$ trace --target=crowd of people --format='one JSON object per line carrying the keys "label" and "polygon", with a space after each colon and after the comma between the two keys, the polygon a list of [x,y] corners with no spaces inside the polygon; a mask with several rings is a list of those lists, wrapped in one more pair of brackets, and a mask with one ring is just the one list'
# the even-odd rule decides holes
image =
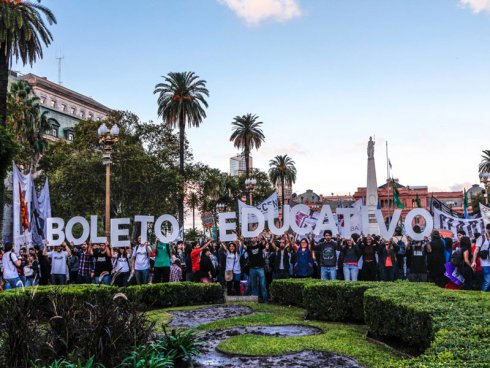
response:
{"label": "crowd of people", "polygon": [[5,243],[1,255],[3,289],[37,285],[87,284],[91,283],[122,286],[184,281],[208,283],[219,282],[228,295],[249,294],[259,296],[262,301],[267,301],[269,286],[274,279],[299,278],[316,278],[324,280],[371,281],[393,281],[397,279],[404,279],[414,282],[432,282],[442,287],[490,291],[490,223],[483,234],[475,234],[471,239],[463,230],[458,231],[455,239],[442,237],[437,230],[422,241],[416,241],[402,234],[399,227],[391,239],[383,239],[378,236],[361,236],[354,233],[350,238],[343,238],[326,229],[321,240],[314,241],[312,237],[299,237],[294,234],[275,236],[266,230],[257,237],[248,239],[239,236],[237,241],[224,243],[211,240],[192,242],[163,243],[158,238],[153,244],[141,241],[141,236],[129,247],[111,248],[110,244],[99,244],[83,243],[80,247],[65,243],[61,245],[30,248],[20,248],[18,254],[13,251],[11,244]]}

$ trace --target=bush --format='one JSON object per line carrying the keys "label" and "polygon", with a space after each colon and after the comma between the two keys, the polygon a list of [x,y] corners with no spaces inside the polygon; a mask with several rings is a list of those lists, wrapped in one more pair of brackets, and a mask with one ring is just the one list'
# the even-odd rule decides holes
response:
{"label": "bush", "polygon": [[286,305],[303,306],[303,290],[306,285],[322,282],[317,279],[285,279],[283,280],[274,280],[270,287],[270,291],[273,301],[279,304]]}
{"label": "bush", "polygon": [[364,292],[369,289],[374,287],[385,286],[385,283],[375,282],[361,282],[339,281],[325,281],[323,282],[306,284],[303,289],[303,305],[307,312],[307,318],[328,321],[341,322],[351,322],[360,323],[364,322]]}
{"label": "bush", "polygon": [[490,366],[490,294],[470,291],[454,291],[439,288],[429,284],[413,284],[406,283],[398,285],[394,288],[376,288],[366,291],[364,298],[365,320],[369,327],[369,332],[372,336],[386,340],[396,340],[422,354],[417,359],[404,362],[402,366],[438,367],[461,366]]}

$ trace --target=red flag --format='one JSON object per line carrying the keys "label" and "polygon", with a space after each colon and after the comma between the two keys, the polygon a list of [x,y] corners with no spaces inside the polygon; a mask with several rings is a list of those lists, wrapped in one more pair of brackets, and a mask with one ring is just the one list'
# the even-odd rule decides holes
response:
{"label": "red flag", "polygon": [[27,212],[27,207],[20,183],[19,183],[20,203],[20,214],[22,222],[22,225],[25,231],[28,229],[29,225],[28,217]]}

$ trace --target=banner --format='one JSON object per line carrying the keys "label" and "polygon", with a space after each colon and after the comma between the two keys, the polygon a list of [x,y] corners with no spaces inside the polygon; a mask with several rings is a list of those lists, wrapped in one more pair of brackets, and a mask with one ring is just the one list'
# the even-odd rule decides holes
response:
{"label": "banner", "polygon": [[[279,214],[278,205],[278,200],[277,193],[275,192],[261,203],[255,207],[266,217],[267,217],[268,206],[273,205],[274,218],[278,218]],[[241,218],[242,209],[246,207],[254,207],[246,204],[238,199],[238,203],[239,217]],[[249,223],[257,223],[258,221],[255,215],[249,215]]]}
{"label": "banner", "polygon": [[480,203],[479,207],[482,215],[482,217],[485,227],[489,224],[490,224],[490,207],[488,207]]}
{"label": "banner", "polygon": [[483,233],[484,227],[483,220],[482,218],[474,219],[465,219],[454,217],[435,208],[434,209],[434,228],[439,229],[450,230],[454,235],[460,229],[465,231],[467,236],[472,237],[476,232]]}
{"label": "banner", "polygon": [[46,239],[47,229],[47,219],[51,217],[51,206],[49,186],[48,178],[46,178],[44,186],[39,195],[38,200],[38,204],[39,212],[44,224],[43,229],[44,238],[42,239]]}
{"label": "banner", "polygon": [[27,218],[31,219],[31,209],[32,195],[35,191],[31,174],[25,175],[21,174],[14,162],[13,167],[13,243],[15,252],[17,253],[21,246],[28,246],[32,244],[32,234],[30,229],[24,231],[22,223],[21,212],[21,197],[23,197],[25,201],[27,209]]}

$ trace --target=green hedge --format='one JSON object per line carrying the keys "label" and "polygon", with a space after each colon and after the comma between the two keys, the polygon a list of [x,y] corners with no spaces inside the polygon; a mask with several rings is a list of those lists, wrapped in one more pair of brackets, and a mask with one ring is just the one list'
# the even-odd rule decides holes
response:
{"label": "green hedge", "polygon": [[[81,302],[94,300],[98,297],[112,296],[118,293],[124,293],[129,299],[141,304],[142,309],[191,305],[208,304],[217,303],[222,301],[222,294],[220,284],[205,284],[186,282],[179,283],[167,283],[136,286],[132,286],[125,288],[121,288],[112,286],[84,285],[52,286],[39,286],[35,288],[26,288],[25,291],[33,291],[41,313],[45,313],[50,304],[50,296],[56,290],[60,290],[63,295],[69,298],[73,298]],[[2,302],[5,298],[20,297],[32,297],[32,293],[28,292],[22,292],[21,289],[16,289],[0,292],[0,311],[2,308]]]}
{"label": "green hedge", "polygon": [[307,312],[307,318],[327,321],[344,322],[352,322],[359,323],[364,322],[364,292],[370,288],[384,286],[385,284],[377,282],[356,282],[334,281],[326,281],[314,283],[306,284],[303,289],[303,305]]}
{"label": "green hedge", "polygon": [[391,283],[375,282],[359,282],[304,280],[279,280],[272,283],[271,288],[276,302],[288,305],[301,305],[305,307],[308,317],[327,321],[364,322],[369,326],[369,336],[399,345],[409,351],[421,355],[416,358],[393,363],[395,367],[490,367],[490,294],[472,291],[458,291],[443,289],[432,284],[424,283],[395,282]]}
{"label": "green hedge", "polygon": [[371,335],[378,338],[396,340],[422,353],[418,358],[404,362],[401,366],[412,367],[458,367],[462,366],[481,367],[490,367],[490,294],[471,291],[457,291],[442,289],[429,284],[410,284],[406,283],[393,288],[376,288],[366,291],[364,298],[365,319]]}
{"label": "green hedge", "polygon": [[322,281],[316,279],[285,279],[281,280],[274,280],[270,287],[270,291],[273,301],[279,304],[288,305],[303,306],[303,291],[305,286],[311,284],[317,283]]}

